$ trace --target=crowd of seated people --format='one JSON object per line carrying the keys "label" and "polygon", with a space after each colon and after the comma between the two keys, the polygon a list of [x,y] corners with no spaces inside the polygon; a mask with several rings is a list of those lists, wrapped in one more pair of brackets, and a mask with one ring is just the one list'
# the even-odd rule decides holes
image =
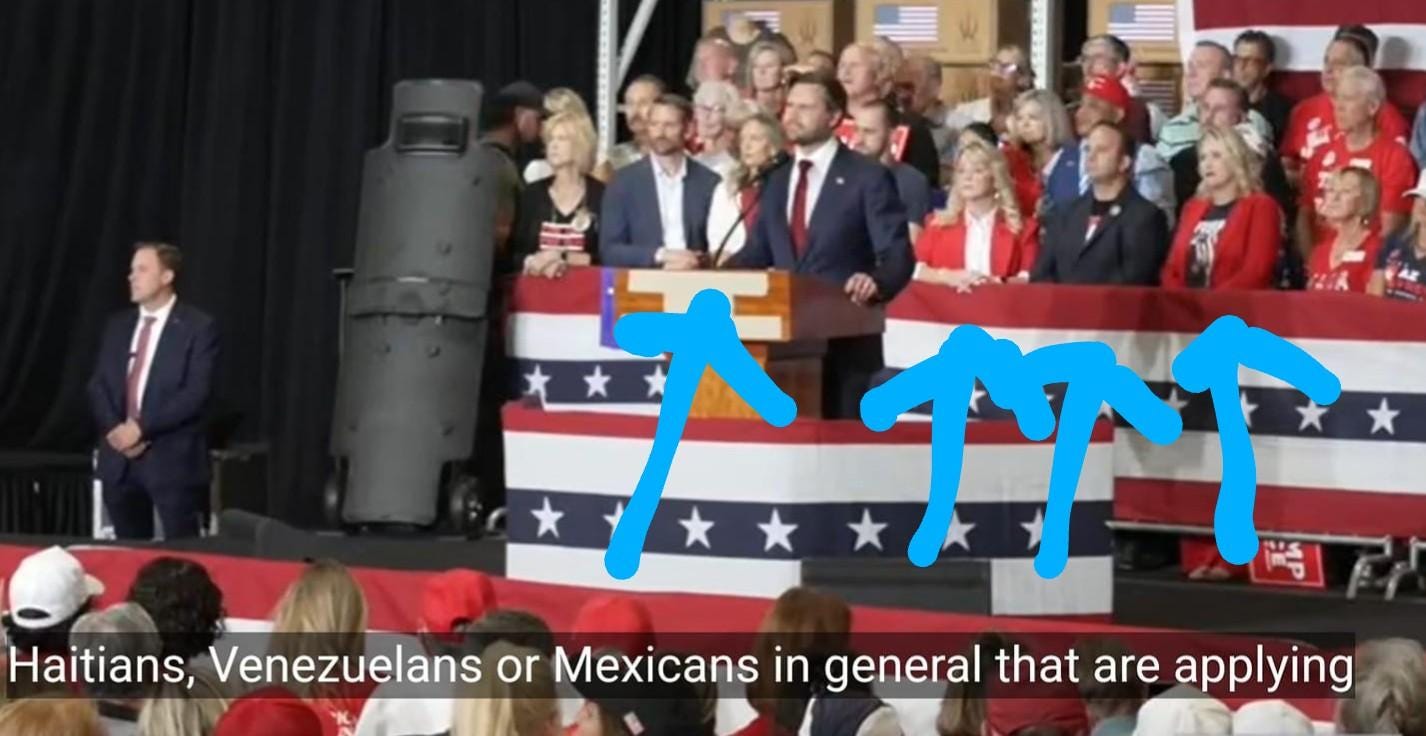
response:
{"label": "crowd of seated people", "polygon": [[[429,575],[414,607],[422,657],[481,655],[479,681],[377,684],[362,668],[338,686],[221,678],[207,646],[249,646],[255,640],[225,631],[223,594],[199,563],[162,556],[142,567],[123,602],[97,607],[105,588],[68,551],[55,547],[32,553],[9,575],[4,628],[15,656],[43,656],[64,650],[133,658],[171,655],[180,658],[186,681],[169,682],[69,672],[6,682],[0,707],[0,734],[7,736],[518,736],[693,736],[734,733],[740,736],[911,736],[895,703],[878,694],[879,685],[854,679],[840,689],[815,674],[805,679],[778,676],[778,658],[802,657],[812,662],[853,654],[854,611],[842,598],[808,587],[793,587],[771,602],[745,653],[756,657],[757,676],[734,692],[677,674],[648,681],[632,676],[627,656],[648,654],[684,663],[697,654],[669,650],[648,610],[636,598],[618,594],[593,595],[575,612],[567,633],[554,634],[541,614],[565,614],[502,607],[489,577],[467,569]],[[1256,700],[1233,708],[1188,685],[1134,680],[1102,682],[1091,670],[1106,655],[1120,662],[1134,654],[1124,640],[1106,635],[1079,639],[1076,686],[1002,681],[994,674],[996,653],[1037,645],[1032,636],[988,632],[968,638],[967,650],[979,648],[981,670],[964,682],[948,683],[927,736],[1162,736],[1174,734],[1292,736],[1320,733],[1326,727],[1283,700]],[[362,659],[368,632],[366,593],[354,574],[335,561],[310,562],[272,610],[266,655],[289,658],[321,654]],[[1331,733],[1426,736],[1426,653],[1414,639],[1380,639],[1360,643],[1354,654],[1351,691],[1337,702]],[[560,682],[556,646],[577,653],[588,647],[605,677],[582,674]],[[752,715],[721,723],[720,699],[743,699]],[[510,658],[526,663],[521,677],[501,676],[493,669]]]}

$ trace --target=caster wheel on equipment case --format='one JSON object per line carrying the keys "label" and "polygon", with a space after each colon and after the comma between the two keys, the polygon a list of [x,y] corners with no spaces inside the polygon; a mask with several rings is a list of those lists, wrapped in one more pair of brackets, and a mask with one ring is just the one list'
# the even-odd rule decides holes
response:
{"label": "caster wheel on equipment case", "polygon": [[480,520],[482,509],[479,497],[479,483],[475,478],[464,475],[458,475],[449,482],[446,496],[447,502],[446,515],[448,524],[455,533],[464,535],[471,540],[482,536],[483,530]]}

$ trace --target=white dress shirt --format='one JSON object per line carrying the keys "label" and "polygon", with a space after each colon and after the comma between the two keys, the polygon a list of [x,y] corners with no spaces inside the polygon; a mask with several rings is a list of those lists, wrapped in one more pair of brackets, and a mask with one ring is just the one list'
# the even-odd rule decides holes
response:
{"label": "white dress shirt", "polygon": [[680,155],[678,169],[671,174],[666,173],[658,158],[650,155],[649,160],[654,172],[663,236],[662,248],[666,250],[686,250],[687,246],[684,225],[683,201],[684,185],[687,172],[687,158]]}
{"label": "white dress shirt", "polygon": [[788,193],[787,216],[790,224],[797,187],[801,177],[801,162],[808,159],[813,163],[808,173],[808,186],[805,207],[805,224],[810,227],[810,220],[830,167],[840,145],[836,137],[832,136],[824,143],[808,152],[798,147],[792,167]]}
{"label": "white dress shirt", "polygon": [[147,381],[151,372],[153,361],[162,332],[176,302],[176,295],[173,295],[166,304],[152,312],[139,307],[139,316],[132,334],[128,360],[125,372],[126,377],[133,366],[145,317],[154,317],[155,320],[150,330],[150,335],[144,357],[143,369],[138,379],[137,395],[135,405],[141,407]]}
{"label": "white dress shirt", "polygon": [[984,215],[976,216],[967,209],[962,212],[966,223],[966,234],[964,262],[968,271],[985,275],[992,273],[992,244],[996,210],[992,209]]}
{"label": "white dress shirt", "polygon": [[741,198],[737,191],[731,189],[726,181],[722,181],[716,188],[710,203],[706,233],[706,237],[710,253],[717,248],[724,237],[729,236],[722,253],[727,254],[738,253],[743,247],[747,238],[747,229],[745,224],[737,222],[741,209]]}

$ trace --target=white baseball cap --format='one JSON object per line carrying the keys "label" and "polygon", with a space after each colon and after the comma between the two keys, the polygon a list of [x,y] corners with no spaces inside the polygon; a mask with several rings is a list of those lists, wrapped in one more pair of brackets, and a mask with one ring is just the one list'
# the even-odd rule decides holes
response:
{"label": "white baseball cap", "polygon": [[1281,700],[1251,701],[1242,706],[1234,713],[1232,733],[1236,736],[1311,736],[1316,732],[1312,722],[1301,710]]}
{"label": "white baseball cap", "polygon": [[1179,684],[1141,706],[1133,736],[1226,736],[1232,733],[1233,718],[1232,713],[1223,703],[1195,688]]}
{"label": "white baseball cap", "polygon": [[1426,198],[1426,170],[1422,170],[1421,174],[1416,187],[1405,192],[1405,195],[1415,197]]}
{"label": "white baseball cap", "polygon": [[27,629],[44,629],[70,618],[92,597],[104,593],[104,586],[99,580],[87,574],[78,560],[60,546],[53,546],[27,556],[22,560],[11,577],[8,587],[9,605],[8,610],[15,625]]}

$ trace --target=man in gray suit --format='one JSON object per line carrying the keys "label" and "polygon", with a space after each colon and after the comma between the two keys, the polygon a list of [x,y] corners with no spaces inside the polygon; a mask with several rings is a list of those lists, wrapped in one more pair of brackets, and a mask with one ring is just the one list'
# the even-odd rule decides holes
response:
{"label": "man in gray suit", "polygon": [[683,146],[693,110],[686,98],[667,94],[660,97],[649,114],[646,130],[650,156],[617,171],[603,196],[600,258],[603,265],[627,267],[685,270],[699,268],[705,261],[709,245],[705,235],[708,212],[713,194],[720,181],[717,174],[687,156]]}

